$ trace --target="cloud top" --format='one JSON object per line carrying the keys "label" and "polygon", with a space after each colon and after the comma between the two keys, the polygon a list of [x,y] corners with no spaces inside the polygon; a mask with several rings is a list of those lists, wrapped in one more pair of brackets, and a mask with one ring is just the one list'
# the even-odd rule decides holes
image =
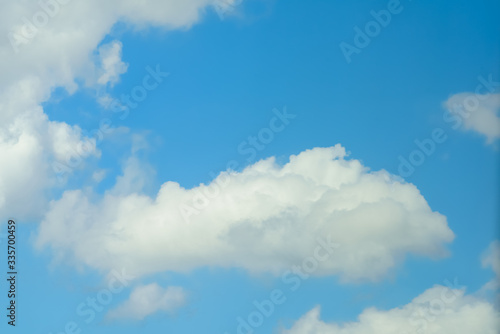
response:
{"label": "cloud top", "polygon": [[316,271],[316,275],[339,275],[344,281],[379,280],[396,267],[408,253],[436,258],[447,255],[444,245],[455,238],[443,215],[433,212],[417,188],[384,171],[372,172],[357,159],[348,159],[344,147],[337,145],[329,148],[315,148],[290,157],[289,162],[282,166],[278,165],[273,157],[258,162],[239,172],[229,170],[222,173],[209,184],[187,189],[174,182],[164,183],[155,198],[147,196],[125,183],[143,184],[140,167],[131,160],[116,185],[101,197],[81,190],[66,191],[60,200],[54,201],[41,224],[37,242],[38,247],[49,246],[62,258],[104,270],[117,265],[128,268],[136,275],[165,271],[185,272],[204,266],[233,267],[242,268],[255,273],[270,272],[277,275],[312,254],[318,237],[330,236],[333,241],[342,246]]}

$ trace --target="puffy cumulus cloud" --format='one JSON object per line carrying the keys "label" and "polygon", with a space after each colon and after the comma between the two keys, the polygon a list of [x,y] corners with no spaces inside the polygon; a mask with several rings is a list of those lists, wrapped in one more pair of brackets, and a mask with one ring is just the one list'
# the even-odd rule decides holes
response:
{"label": "puffy cumulus cloud", "polygon": [[385,311],[374,308],[369,308],[363,311],[358,317],[358,321],[345,323],[327,323],[320,320],[320,307],[316,307],[307,313],[294,324],[291,329],[280,331],[284,334],[410,334],[424,333],[429,334],[467,334],[472,333],[497,334],[500,323],[500,313],[491,304],[484,300],[476,298],[470,295],[465,295],[463,290],[437,285],[417,297],[408,304],[404,306]]}
{"label": "puffy cumulus cloud", "polygon": [[165,182],[154,198],[141,194],[136,187],[127,187],[129,181],[141,185],[143,177],[135,164],[127,164],[124,175],[119,178],[116,186],[100,197],[78,190],[64,192],[61,199],[53,202],[49,211],[41,223],[36,243],[38,247],[50,246],[61,258],[105,270],[118,265],[134,270],[134,275],[165,271],[185,272],[201,266],[240,267],[254,273],[267,272],[278,274],[310,256],[317,245],[317,237],[329,236],[341,246],[312,274],[317,275],[339,275],[344,281],[381,279],[409,253],[423,256],[438,257],[446,255],[444,244],[455,238],[444,216],[432,210],[417,188],[382,170],[373,172],[354,159],[347,159],[345,148],[338,145],[328,148],[315,148],[290,157],[289,162],[280,167],[273,158],[260,161],[239,172],[229,170],[222,173],[209,184],[187,189],[174,182]]}
{"label": "puffy cumulus cloud", "polygon": [[461,93],[452,96],[444,103],[445,107],[450,112],[451,116],[446,116],[446,120],[454,123],[453,127],[457,128],[461,126],[465,130],[474,131],[485,136],[489,144],[493,143],[496,139],[500,138],[500,94],[487,94],[465,93]]}
{"label": "puffy cumulus cloud", "polygon": [[89,57],[117,21],[128,23],[132,29],[150,26],[156,26],[168,29],[183,29],[188,28],[198,21],[202,12],[208,7],[228,2],[224,0],[148,0],[139,2],[131,0],[114,0],[105,2],[94,0],[85,1],[51,0],[15,2],[3,0],[0,16],[0,32],[4,37],[0,45],[0,55],[4,61],[0,65],[1,76],[0,81],[0,88],[31,76],[42,78],[48,90],[55,85],[74,88],[74,79],[79,76],[85,76],[94,65]]}
{"label": "puffy cumulus cloud", "polygon": [[168,287],[165,289],[155,283],[147,285],[142,285],[135,288],[131,293],[129,299],[124,302],[116,308],[107,312],[107,319],[123,319],[142,320],[148,316],[158,312],[171,313],[186,304],[187,295],[184,289],[180,287]]}
{"label": "puffy cumulus cloud", "polygon": [[0,166],[0,216],[13,216],[22,220],[38,216],[45,206],[46,202],[45,189],[59,185],[54,168],[57,161],[66,161],[68,157],[78,156],[74,151],[79,150],[83,156],[99,155],[99,151],[96,149],[95,140],[83,137],[79,127],[60,122],[50,121],[39,106],[20,114],[6,127],[0,127],[0,152],[3,162]]}
{"label": "puffy cumulus cloud", "polygon": [[[54,177],[58,170],[78,165],[72,157],[83,158],[92,154],[98,154],[93,141],[83,137],[79,128],[62,122],[51,122],[44,113],[41,104],[49,99],[54,88],[61,87],[73,94],[79,87],[78,82],[84,82],[86,87],[96,87],[104,105],[109,98],[102,86],[112,85],[127,68],[121,57],[121,43],[117,41],[98,46],[116,22],[124,22],[132,28],[142,28],[152,25],[170,29],[185,29],[197,22],[205,8],[217,5],[221,0],[148,0],[139,2],[131,0],[96,1],[45,0],[37,1],[14,1],[0,0],[0,17],[0,68],[0,155],[6,162],[0,168],[0,216],[22,217],[39,214],[45,200],[44,194],[54,183]],[[84,154],[68,155],[77,150],[84,150]],[[65,166],[52,167],[60,162]]]}
{"label": "puffy cumulus cloud", "polygon": [[[47,100],[50,95],[39,76],[33,75],[10,85],[6,85],[4,91],[0,90],[0,155],[5,162],[0,167],[0,216],[13,216],[21,220],[29,219],[40,215],[46,203],[46,196],[45,191],[49,188],[61,184],[56,178],[58,166],[53,165],[59,162],[68,162],[72,157],[79,156],[86,157],[91,155],[99,156],[95,140],[83,136],[81,129],[77,126],[71,126],[63,122],[51,121],[40,106],[41,101]],[[74,167],[83,166],[72,161]]]}

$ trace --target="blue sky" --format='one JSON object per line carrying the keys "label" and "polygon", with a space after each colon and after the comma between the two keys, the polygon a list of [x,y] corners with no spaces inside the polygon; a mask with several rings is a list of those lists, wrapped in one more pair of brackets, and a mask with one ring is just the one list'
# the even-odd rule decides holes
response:
{"label": "blue sky", "polygon": [[[6,166],[0,169],[0,209],[3,233],[10,216],[17,222],[18,301],[15,330],[3,318],[3,330],[24,333],[290,333],[366,333],[416,332],[424,322],[426,333],[457,333],[454,323],[463,332],[494,333],[500,317],[497,306],[499,193],[498,154],[500,133],[499,2],[493,1],[472,2],[392,1],[280,1],[274,0],[146,1],[144,6],[113,1],[104,5],[96,1],[61,3],[33,37],[26,37],[26,20],[36,23],[34,15],[45,10],[38,3],[4,4],[2,54],[0,153]],[[294,292],[283,277],[291,267],[311,258],[327,234],[341,245],[313,270]],[[398,9],[365,48],[356,46],[356,31],[375,21],[371,11],[390,13],[391,5]],[[257,311],[253,301],[271,300],[272,291],[281,291],[285,299],[256,327],[248,318]],[[112,296],[90,322],[77,307],[98,296]],[[110,108],[109,101],[142,92],[148,95],[125,113],[126,103]],[[133,276],[119,292],[109,292],[114,270]],[[209,185],[219,192],[197,207],[193,199]],[[69,159],[83,143],[90,143],[90,154],[81,154],[73,166]],[[344,42],[358,48],[348,62],[339,45]],[[436,300],[447,310],[424,318]],[[165,73],[149,91],[142,87],[155,83],[150,71]],[[401,159],[411,165],[412,173],[401,173]],[[443,299],[443,291],[455,296],[450,303]],[[245,320],[247,329],[238,331],[239,318]],[[0,261],[6,269],[6,253]],[[10,302],[3,294],[2,306]]]}

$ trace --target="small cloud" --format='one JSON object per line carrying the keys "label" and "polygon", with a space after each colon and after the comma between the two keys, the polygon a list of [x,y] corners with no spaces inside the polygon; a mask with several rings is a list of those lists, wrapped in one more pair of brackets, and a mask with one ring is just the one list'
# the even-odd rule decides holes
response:
{"label": "small cloud", "polygon": [[444,103],[444,107],[450,112],[457,127],[462,125],[462,130],[474,131],[485,136],[488,144],[491,144],[500,137],[500,94],[484,94],[484,95],[472,93],[460,93],[452,96]]}
{"label": "small cloud", "polygon": [[170,314],[179,308],[185,305],[186,301],[186,293],[184,289],[180,287],[169,287],[165,289],[155,283],[136,287],[131,293],[129,299],[116,308],[110,311],[106,316],[110,319],[117,319],[124,318],[136,320],[142,320],[148,316],[158,312]]}
{"label": "small cloud", "polygon": [[106,171],[101,169],[102,170],[98,170],[93,173],[92,178],[95,182],[99,183],[104,179],[106,175]]}
{"label": "small cloud", "polygon": [[99,84],[104,85],[110,84],[112,86],[119,81],[120,75],[126,72],[128,68],[128,64],[124,63],[121,59],[122,51],[122,43],[116,40],[109,43],[101,46],[98,50],[99,57],[101,65],[100,71],[100,75],[97,81]]}
{"label": "small cloud", "polygon": [[483,288],[483,290],[492,290],[494,291],[499,289],[500,285],[500,240],[496,240],[491,243],[489,247],[482,256],[481,261],[483,268],[491,268],[497,276],[493,280],[487,283]]}
{"label": "small cloud", "polygon": [[109,94],[105,93],[102,95],[97,97],[97,102],[102,106],[105,108],[110,108],[112,102],[115,101]]}

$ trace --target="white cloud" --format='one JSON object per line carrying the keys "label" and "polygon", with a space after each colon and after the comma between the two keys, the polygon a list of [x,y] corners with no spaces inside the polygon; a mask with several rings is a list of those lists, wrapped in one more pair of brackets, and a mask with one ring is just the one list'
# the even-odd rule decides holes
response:
{"label": "white cloud", "polygon": [[131,293],[129,299],[114,309],[109,311],[107,315],[108,319],[123,319],[142,320],[148,316],[158,312],[171,313],[185,305],[186,301],[187,295],[183,288],[179,287],[168,287],[165,289],[154,283],[147,285],[142,285],[135,288]]}
{"label": "white cloud", "polygon": [[125,63],[121,60],[122,48],[122,43],[118,41],[114,41],[100,47],[98,51],[101,65],[101,72],[97,82],[102,85],[108,85],[106,84],[114,85],[119,79],[121,74],[125,73],[129,65]]}
{"label": "white cloud", "polygon": [[500,241],[496,240],[495,239],[490,245],[487,250],[483,255],[481,262],[484,268],[485,267],[486,268],[491,267],[497,277],[500,277]]}
{"label": "white cloud", "polygon": [[[447,255],[444,244],[455,238],[443,215],[432,211],[414,184],[404,183],[385,171],[371,172],[356,159],[346,159],[345,149],[338,145],[330,148],[315,148],[290,157],[290,162],[281,167],[271,158],[257,162],[240,173],[232,171],[223,172],[209,185],[201,185],[192,189],[185,189],[175,182],[165,182],[155,198],[138,193],[144,178],[133,159],[125,166],[126,174],[118,178],[117,185],[101,198],[79,190],[65,192],[60,200],[53,202],[50,210],[42,221],[37,241],[39,247],[50,246],[58,256],[104,270],[117,266],[129,268],[135,275],[166,271],[187,271],[203,266],[240,267],[252,272],[271,272],[277,275],[310,255],[316,245],[316,238],[330,235],[333,241],[341,245],[328,260],[316,271],[315,275],[338,275],[346,281],[381,279],[409,254],[413,254],[435,258]],[[190,223],[184,220],[182,210],[188,204],[199,213],[190,216]]]}
{"label": "white cloud", "polygon": [[[115,40],[96,49],[117,21],[125,22],[132,28],[142,28],[153,25],[169,29],[186,29],[198,21],[202,12],[209,6],[216,5],[220,0],[148,0],[139,2],[130,0],[99,1],[95,0],[83,1],[50,0],[21,2],[0,0],[1,9],[0,16],[0,74],[0,155],[5,163],[0,168],[0,216],[14,216],[20,219],[39,215],[46,202],[46,191],[54,186],[56,173],[53,169],[54,162],[61,162],[67,166],[67,156],[84,145],[87,151],[83,156],[100,154],[82,135],[79,128],[62,122],[51,122],[40,105],[49,99],[55,87],[62,87],[72,94],[79,88],[78,82],[84,82],[89,87],[114,84],[127,67],[121,59],[121,43]],[[106,103],[106,92],[99,92],[100,103]]]}
{"label": "white cloud", "polygon": [[488,283],[475,294],[465,294],[465,288],[459,286],[456,278],[454,283],[446,281],[446,286],[436,285],[415,298],[406,305],[388,310],[380,310],[373,307],[365,309],[358,317],[357,321],[340,323],[328,323],[320,320],[320,306],[315,307],[303,316],[289,329],[282,329],[281,334],[393,334],[467,334],[472,333],[497,334],[500,327],[500,312],[491,300],[489,292],[493,289],[498,289],[498,280],[500,272],[500,241],[493,241],[481,259],[482,267],[491,267],[497,276],[495,280]]}
{"label": "white cloud", "polygon": [[0,155],[4,162],[0,166],[0,213],[4,216],[14,216],[22,221],[30,217],[36,216],[45,208],[46,200],[44,189],[57,185],[56,173],[53,169],[52,162],[59,161],[67,162],[69,157],[76,157],[80,155],[75,151],[80,151],[82,156],[99,155],[99,151],[95,148],[95,140],[91,140],[82,136],[81,131],[77,126],[70,126],[66,123],[50,121],[40,107],[33,107],[20,114],[9,123],[4,126],[0,126]]}
{"label": "white cloud", "polygon": [[[200,19],[200,14],[209,6],[213,6],[224,0],[148,0],[139,2],[130,0],[113,0],[104,2],[95,0],[83,1],[69,1],[64,5],[58,5],[46,22],[39,22],[36,18],[48,16],[37,1],[26,1],[22,3],[3,0],[0,16],[0,33],[5,37],[0,40],[0,55],[3,61],[0,65],[0,91],[22,80],[37,78],[43,81],[44,85],[40,89],[47,93],[55,86],[62,86],[71,90],[75,88],[74,78],[92,75],[94,65],[91,55],[106,35],[110,32],[113,25],[119,21],[128,23],[131,28],[142,28],[150,26],[157,26],[169,29],[187,29]],[[118,42],[112,42],[110,52],[116,55]],[[47,0],[56,5],[60,0]],[[111,63],[119,63],[117,56]],[[103,58],[110,60],[109,55]],[[105,46],[101,51],[107,51]],[[31,25],[31,30],[26,28]]]}
{"label": "white cloud", "polygon": [[472,333],[497,334],[500,323],[500,313],[488,302],[469,295],[465,295],[463,290],[453,289],[443,286],[437,285],[427,290],[407,305],[385,311],[374,308],[369,308],[363,311],[355,322],[341,323],[327,323],[320,320],[320,307],[315,307],[296,322],[291,329],[282,331],[283,334],[409,334],[468,334]]}
{"label": "white cloud", "polygon": [[[481,259],[482,266],[485,268],[491,268],[495,274],[497,276],[485,285],[482,290],[483,293],[487,293],[489,291],[498,291],[500,287],[500,241],[496,240],[490,244],[488,248],[483,255]],[[497,295],[498,302],[500,302],[500,295]]]}
{"label": "white cloud", "polygon": [[451,96],[445,103],[445,108],[455,116],[454,121],[457,127],[463,124],[462,129],[476,132],[485,136],[490,144],[500,137],[500,94],[484,94],[484,95],[472,93],[462,93]]}
{"label": "white cloud", "polygon": [[102,169],[98,169],[100,170],[96,170],[92,175],[92,179],[97,183],[100,183],[106,177],[107,171]]}

